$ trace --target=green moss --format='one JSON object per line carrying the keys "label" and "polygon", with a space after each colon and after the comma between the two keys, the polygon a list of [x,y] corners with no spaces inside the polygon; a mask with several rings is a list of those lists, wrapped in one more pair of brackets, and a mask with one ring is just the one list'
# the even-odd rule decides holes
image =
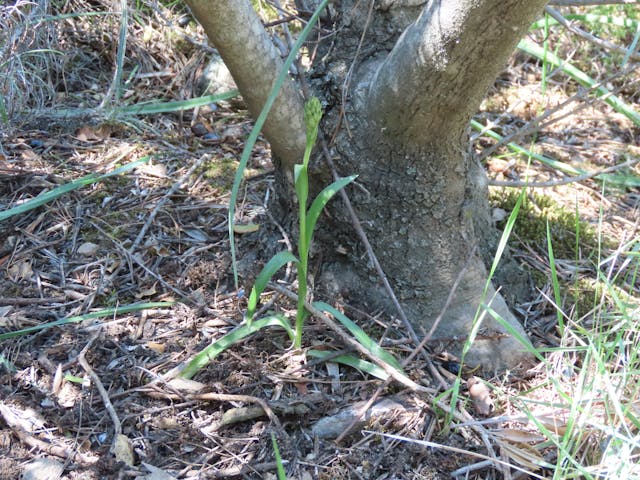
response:
{"label": "green moss", "polygon": [[215,159],[204,164],[204,177],[210,181],[212,186],[219,188],[225,191],[230,191],[232,187],[236,171],[239,163],[233,159]]}
{"label": "green moss", "polygon": [[574,308],[574,318],[578,318],[594,309],[599,303],[604,291],[604,287],[601,283],[589,278],[582,278],[577,280],[567,286],[567,292],[572,304]]}
{"label": "green moss", "polygon": [[[535,193],[531,193],[524,199],[514,229],[514,233],[518,241],[531,247],[543,254],[547,254],[547,221],[549,226],[554,254],[555,258],[572,259],[577,258],[576,243],[579,234],[579,240],[580,258],[596,259],[599,249],[599,239],[598,232],[588,223],[578,218],[575,211],[571,211],[557,204],[551,197]],[[490,199],[492,206],[501,208],[508,212],[512,211],[520,195],[520,191],[510,190],[497,190],[491,192]],[[602,238],[602,247],[612,247],[612,242]],[[504,227],[505,220],[497,226]]]}
{"label": "green moss", "polygon": [[[239,164],[238,160],[226,158],[224,159],[214,159],[205,163],[203,167],[204,172],[203,173],[205,178],[209,180],[211,185],[224,191],[230,191],[232,187],[235,176]],[[261,172],[253,168],[247,167],[244,172],[244,178],[251,177]]]}
{"label": "green moss", "polygon": [[[600,252],[615,249],[614,241],[599,234],[593,226],[578,217],[575,212],[557,204],[551,197],[535,193],[528,194],[522,204],[513,231],[512,240],[527,246],[540,254],[544,258],[548,257],[547,242],[547,221],[551,235],[551,241],[555,258],[573,260],[578,257],[576,250],[578,247],[580,260],[590,260],[593,266],[597,265]],[[574,312],[576,318],[592,310],[602,297],[604,286],[590,274],[573,276],[565,281],[560,280],[562,294],[565,300]],[[493,190],[490,195],[490,201],[493,207],[501,208],[509,212],[513,211],[520,194],[517,190]],[[530,273],[535,285],[541,288],[549,283],[549,272],[544,270],[531,269]],[[497,225],[503,229],[506,219]],[[579,246],[575,245],[579,234]],[[563,310],[568,311],[564,305]]]}

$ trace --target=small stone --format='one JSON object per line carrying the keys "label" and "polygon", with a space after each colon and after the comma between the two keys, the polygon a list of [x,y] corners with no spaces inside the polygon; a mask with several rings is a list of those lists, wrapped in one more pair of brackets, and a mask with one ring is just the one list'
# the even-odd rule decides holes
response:
{"label": "small stone", "polygon": [[200,137],[205,135],[209,133],[208,129],[201,123],[197,123],[193,125],[192,124],[191,129],[192,133],[196,136]]}
{"label": "small stone", "polygon": [[85,242],[78,247],[77,252],[80,255],[90,257],[90,256],[94,256],[96,254],[99,247],[97,244],[90,242]]}
{"label": "small stone", "polygon": [[46,458],[41,458],[34,460],[25,465],[22,475],[22,480],[56,480],[60,478],[64,470],[64,466],[62,463],[52,459]]}

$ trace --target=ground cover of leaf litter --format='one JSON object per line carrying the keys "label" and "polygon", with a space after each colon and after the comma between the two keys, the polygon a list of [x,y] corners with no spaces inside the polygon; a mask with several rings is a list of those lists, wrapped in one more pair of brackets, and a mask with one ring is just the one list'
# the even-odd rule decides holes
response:
{"label": "ground cover of leaf litter", "polygon": [[[0,342],[0,479],[27,478],[97,479],[102,478],[277,478],[271,434],[276,437],[289,479],[385,479],[450,478],[453,471],[474,478],[529,478],[528,474],[508,467],[467,468],[482,461],[471,453],[489,455],[489,446],[502,461],[546,477],[552,472],[526,464],[541,458],[553,464],[556,453],[529,424],[512,421],[519,413],[514,398],[521,394],[552,402],[552,394],[541,386],[549,372],[540,366],[504,377],[474,371],[490,385],[490,411],[463,387],[454,422],[471,422],[491,416],[510,416],[511,421],[448,430],[446,412],[434,404],[436,395],[412,391],[393,381],[380,393],[378,408],[336,443],[334,438],[319,438],[312,429],[318,421],[369,401],[383,382],[347,366],[306,358],[305,349],[349,350],[315,317],[305,327],[303,352],[291,352],[289,339],[281,330],[266,329],[227,349],[185,386],[157,381],[166,373],[242,322],[247,299],[233,287],[227,220],[230,185],[251,124],[241,104],[231,102],[194,111],[96,122],[94,117],[54,117],[62,108],[97,105],[111,85],[117,26],[106,22],[90,26],[86,21],[60,23],[59,47],[70,53],[74,69],[56,67],[57,91],[46,109],[32,106],[30,117],[3,132],[0,154],[0,206],[5,209],[87,174],[98,173],[150,156],[150,160],[134,170],[73,191],[41,207],[0,222],[0,334],[104,309],[142,302],[175,302],[164,306],[46,329]],[[204,43],[194,25],[179,27],[177,14],[149,9],[149,28],[142,33],[131,26],[127,57],[142,67],[125,86],[122,103],[185,99],[197,94],[196,80],[206,61],[207,50],[184,39],[184,33]],[[580,108],[536,133],[537,151],[582,168],[600,169],[638,158],[638,127],[603,104],[575,101],[562,111]],[[604,256],[638,235],[639,187],[606,189],[593,179],[531,191],[529,214],[551,210],[536,194],[545,194],[602,233]],[[516,53],[488,96],[476,120],[495,123],[502,136],[518,131],[543,112],[566,100],[578,91],[561,74],[551,78],[546,94],[540,94],[541,65]],[[517,230],[510,241],[511,255],[533,279],[518,292],[504,291],[538,347],[559,345],[545,237],[531,238]],[[258,231],[238,234],[240,261],[261,257],[261,230],[275,228],[266,210],[275,182],[268,144],[260,140],[254,148],[238,203],[238,222],[258,227]],[[355,301],[337,305],[401,361],[415,349],[400,321],[382,312],[364,310]],[[535,161],[530,168],[501,148],[483,162],[493,180],[543,182],[563,179],[562,174]],[[437,392],[455,379],[441,355],[446,345],[430,344],[427,353],[439,375],[437,380],[420,355],[404,368],[413,381]],[[586,284],[597,275],[592,256],[558,256],[558,275],[565,280],[579,277]],[[625,99],[638,109],[637,73],[612,80]],[[262,303],[293,318],[296,304],[270,290]],[[491,187],[497,224],[504,221],[506,191]],[[371,431],[453,446],[453,451],[388,438]],[[475,136],[471,146],[480,156],[495,142]],[[104,4],[66,3],[69,12],[104,8]],[[295,289],[291,275],[280,278],[283,288]],[[535,139],[531,132],[517,141],[529,146]],[[253,279],[250,273],[240,279],[247,292]],[[50,472],[48,477],[28,477],[34,470]],[[282,250],[292,241],[281,231]],[[341,419],[342,431],[352,423]],[[625,285],[637,294],[638,285]],[[567,293],[567,312],[573,308]]]}

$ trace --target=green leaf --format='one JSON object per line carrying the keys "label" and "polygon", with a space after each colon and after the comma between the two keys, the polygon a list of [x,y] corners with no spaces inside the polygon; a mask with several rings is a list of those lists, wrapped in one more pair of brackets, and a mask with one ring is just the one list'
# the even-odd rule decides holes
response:
{"label": "green leaf", "polygon": [[343,188],[357,178],[357,174],[351,176],[342,178],[335,181],[320,192],[314,200],[307,213],[306,220],[306,245],[309,246],[311,242],[315,226],[322,211],[332,197]]}
{"label": "green leaf", "polygon": [[597,96],[602,98],[604,102],[608,104],[618,112],[623,114],[637,126],[640,126],[640,114],[634,110],[634,108],[615,95],[586,74],[568,62],[564,61],[552,52],[545,52],[543,48],[527,40],[521,40],[517,48],[523,51],[534,57],[545,61],[557,68],[559,68],[565,73],[585,87],[592,89]]}
{"label": "green leaf", "polygon": [[190,379],[194,376],[203,368],[217,357],[221,353],[228,348],[248,336],[268,326],[278,326],[283,328],[292,341],[294,337],[294,332],[286,318],[281,315],[272,315],[255,321],[250,324],[245,324],[241,326],[217,340],[193,357],[184,367],[181,371],[178,376],[182,378]]}
{"label": "green leaf", "polygon": [[104,174],[92,174],[82,177],[71,182],[57,187],[26,202],[15,207],[0,212],[0,222],[14,216],[29,211],[54,200],[69,192],[90,184],[99,182],[110,177],[130,170],[148,161],[152,157],[148,156],[136,161],[132,162],[116,169],[111,172]]}
{"label": "green leaf", "polygon": [[562,298],[560,290],[560,286],[557,271],[555,258],[552,243],[549,220],[548,217],[546,223],[547,244],[547,248],[551,273],[552,284],[554,295],[554,299],[556,303],[556,315],[560,334],[564,337],[564,318],[560,307],[562,302]]}
{"label": "green leaf", "polygon": [[380,367],[372,363],[351,355],[343,355],[332,357],[332,352],[328,351],[310,350],[306,352],[308,356],[316,358],[325,358],[330,357],[330,361],[346,365],[373,376],[382,380],[386,380],[390,376]]}
{"label": "green leaf", "polygon": [[258,303],[261,294],[264,290],[267,284],[276,272],[284,265],[290,262],[298,263],[297,259],[290,251],[282,251],[272,257],[262,270],[256,279],[249,298],[246,316],[247,323],[250,325]]}
{"label": "green leaf", "polygon": [[489,279],[486,284],[484,289],[484,293],[486,296],[490,283],[490,279],[494,277],[497,267],[507,245],[514,227],[522,204],[526,196],[526,189],[523,188],[506,223],[502,234],[499,241],[489,274]]}
{"label": "green leaf", "polygon": [[129,313],[146,309],[157,308],[172,306],[174,302],[148,302],[144,303],[139,303],[111,308],[108,308],[82,315],[62,319],[30,327],[15,331],[0,334],[0,341],[7,339],[32,333],[53,327],[72,323],[76,323],[91,319],[106,317],[113,317],[120,314]]}
{"label": "green leaf", "polygon": [[395,357],[381,347],[373,340],[358,326],[341,312],[330,305],[323,302],[316,302],[312,305],[318,310],[329,313],[337,319],[351,334],[360,344],[375,356],[400,372],[403,372],[402,367]]}
{"label": "green leaf", "polygon": [[158,102],[138,104],[115,108],[114,111],[117,114],[130,115],[147,115],[161,113],[175,112],[193,109],[197,107],[204,106],[233,98],[240,94],[236,89],[216,95],[211,95],[194,98],[187,100],[164,102]]}
{"label": "green leaf", "polygon": [[272,447],[274,452],[274,456],[276,461],[276,466],[277,470],[278,480],[287,480],[281,456],[275,434],[271,431]]}
{"label": "green leaf", "polygon": [[294,165],[295,188],[299,203],[300,202],[306,209],[306,201],[308,197],[308,174],[307,169],[305,166],[298,164]]}

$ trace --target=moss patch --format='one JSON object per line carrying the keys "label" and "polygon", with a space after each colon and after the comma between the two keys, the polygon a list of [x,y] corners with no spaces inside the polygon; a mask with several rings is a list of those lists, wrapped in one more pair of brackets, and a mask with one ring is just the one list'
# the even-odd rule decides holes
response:
{"label": "moss patch", "polygon": [[[582,259],[596,259],[599,248],[613,248],[613,242],[605,238],[599,238],[598,232],[588,223],[582,220],[577,216],[575,211],[571,211],[559,205],[549,196],[533,193],[527,196],[523,202],[514,229],[514,233],[518,241],[531,247],[543,254],[547,253],[546,230],[548,221],[555,258],[576,259],[578,250]],[[520,195],[520,191],[510,190],[493,190],[489,196],[492,207],[501,208],[508,212],[512,211]],[[498,224],[502,229],[507,218]]]}
{"label": "moss patch", "polygon": [[212,187],[225,191],[230,191],[232,187],[235,175],[239,162],[233,159],[217,159],[204,163],[204,177],[210,181]]}

